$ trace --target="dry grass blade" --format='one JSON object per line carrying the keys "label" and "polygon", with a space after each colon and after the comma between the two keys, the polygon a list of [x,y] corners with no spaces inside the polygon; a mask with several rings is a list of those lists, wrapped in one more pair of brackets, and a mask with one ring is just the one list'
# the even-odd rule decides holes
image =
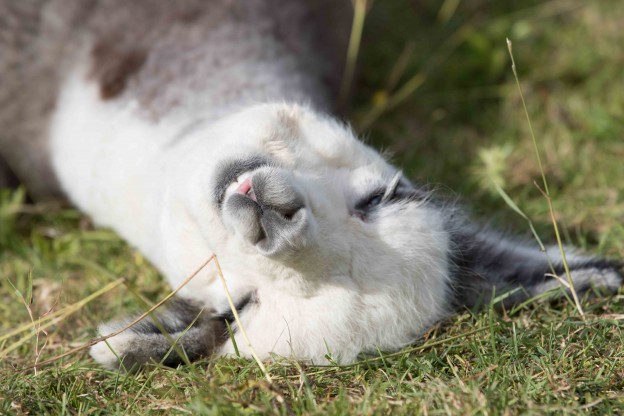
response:
{"label": "dry grass blade", "polygon": [[38,366],[46,365],[54,362],[60,359],[85,349],[120,334],[121,333],[130,328],[148,316],[154,311],[174,296],[187,284],[203,270],[212,260],[217,260],[214,254],[209,259],[204,262],[199,268],[188,277],[177,287],[160,301],[153,306],[151,308],[124,327],[119,330],[105,336],[97,337],[82,345],[44,361],[40,362]]}
{"label": "dry grass blade", "polygon": [[367,8],[367,0],[354,0],[354,13],[352,26],[347,53],[345,68],[338,99],[338,108],[343,109],[349,95],[355,71],[361,40]]}
{"label": "dry grass blade", "polygon": [[394,91],[400,80],[403,76],[407,68],[410,59],[414,53],[416,42],[412,40],[407,42],[403,50],[394,64],[391,71],[386,84],[385,89],[387,92]]}
{"label": "dry grass blade", "polygon": [[370,128],[375,121],[383,114],[395,108],[402,103],[413,94],[416,90],[422,86],[426,79],[426,75],[422,71],[413,76],[398,89],[399,90],[385,100],[382,104],[375,106],[362,120],[359,127],[364,130]]}
{"label": "dry grass blade", "polygon": [[[110,283],[103,288],[97,291],[80,301],[54,312],[50,313],[45,316],[33,321],[28,324],[23,325],[8,333],[0,337],[0,342],[20,333],[32,329],[39,331],[44,331],[48,328],[66,319],[73,314],[81,309],[87,304],[102,295],[108,292],[123,283],[124,279],[120,278],[115,281]],[[6,348],[0,351],[0,359],[5,358],[11,352],[30,340],[32,337],[32,333],[16,341]]]}
{"label": "dry grass blade", "polygon": [[624,320],[624,314],[604,314],[606,315],[601,315],[600,318],[605,319],[620,320]]}
{"label": "dry grass blade", "polygon": [[[476,20],[470,20],[456,29],[439,47],[429,58],[422,70],[412,76],[395,92],[391,94],[389,89],[382,91],[381,99],[364,115],[358,125],[358,130],[363,131],[368,130],[381,116],[399,106],[417,91],[426,80],[428,74],[432,74],[469,36],[481,27],[482,23]],[[512,13],[502,15],[489,21],[489,24],[501,23],[507,20],[516,21],[528,15],[539,15],[542,19],[550,16],[554,16],[570,12],[583,6],[583,2],[571,3],[565,0],[552,0],[536,6],[531,6]],[[438,20],[445,25],[452,17],[461,1],[457,0],[445,0],[440,7],[438,14]],[[400,61],[394,66],[401,66]],[[391,79],[395,76],[391,73]],[[495,91],[495,95],[500,94]]]}
{"label": "dry grass blade", "polygon": [[547,262],[552,273],[552,275],[555,275],[554,267],[551,259],[540,237],[536,230],[532,221],[518,206],[504,190],[496,181],[493,181],[493,185],[498,193],[503,199],[506,204],[513,210],[526,220],[533,236],[537,242],[539,246],[541,251],[545,254]]}
{"label": "dry grass blade", "polygon": [[256,362],[261,370],[267,381],[272,385],[272,379],[266,368],[260,359],[252,345],[252,344],[248,337],[240,319],[239,315],[228,288],[221,268],[217,258],[214,258],[216,267],[217,267],[218,275],[223,285],[224,289],[229,305],[239,329],[241,333],[245,339],[253,357]]}
{"label": "dry grass blade", "polygon": [[[40,358],[41,353],[47,344],[48,338],[47,340],[48,334],[45,330],[41,328],[41,324],[36,324],[32,309],[33,289],[33,284],[32,271],[28,273],[27,286],[27,291],[25,296],[9,282],[18,296],[22,301],[26,309],[33,326],[35,339],[34,345],[35,361],[35,365],[34,370],[36,376],[37,374],[37,370],[36,365]],[[40,334],[44,333],[45,340],[42,346],[40,346]]]}
{"label": "dry grass blade", "polygon": [[65,316],[69,310],[72,313],[81,308],[91,301],[113,289],[124,282],[124,278],[119,278],[85,298],[73,304],[53,312],[49,313],[33,322],[23,325],[1,336],[0,337],[0,342],[5,340],[20,333],[34,328],[38,325],[43,325],[44,323],[62,315]]}
{"label": "dry grass blade", "polygon": [[523,108],[526,117],[538,164],[543,183],[543,191],[538,185],[538,188],[545,198],[548,204],[551,219],[554,229],[557,241],[565,272],[570,286],[570,290],[577,310],[584,321],[585,315],[579,300],[579,298],[574,286],[562,242],[552,202],[549,191],[545,173],[543,167],[539,150],[529,114],[521,87],[512,50],[512,42],[506,38],[508,50],[512,64],[512,70],[519,93]]}
{"label": "dry grass blade", "polygon": [[437,17],[438,20],[444,24],[448,23],[456,11],[461,1],[462,0],[445,0],[439,10]]}
{"label": "dry grass blade", "polygon": [[429,59],[423,69],[413,75],[395,92],[371,108],[369,112],[365,114],[359,124],[359,130],[367,130],[384,114],[392,110],[400,105],[410,97],[423,85],[427,78],[427,74],[433,72],[457,47],[463,43],[470,34],[472,30],[469,24],[465,24],[460,27],[448,38],[443,43]]}
{"label": "dry grass blade", "polygon": [[[177,340],[173,339],[158,317],[154,314],[150,312],[149,316],[152,321],[163,336],[171,346],[171,351],[175,351],[182,360],[186,365],[190,365],[191,363],[184,349],[180,347],[178,343],[179,339]],[[126,284],[126,288],[141,305],[145,309],[149,309],[150,307],[146,300],[137,292],[133,288]],[[187,328],[183,333],[184,333],[189,329]],[[165,354],[169,356],[169,353]]]}

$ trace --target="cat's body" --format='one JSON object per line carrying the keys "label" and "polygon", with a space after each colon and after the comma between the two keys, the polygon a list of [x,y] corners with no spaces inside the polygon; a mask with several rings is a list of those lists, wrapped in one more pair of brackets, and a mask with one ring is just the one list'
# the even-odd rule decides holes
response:
{"label": "cat's body", "polygon": [[[398,349],[416,340],[427,328],[457,309],[489,301],[491,294],[517,289],[506,302],[517,302],[557,286],[544,253],[469,224],[454,207],[437,201],[429,192],[412,184],[380,155],[357,140],[348,128],[323,113],[331,111],[349,26],[348,3],[213,0],[209,2],[88,2],[49,0],[38,19],[52,28],[48,39],[37,38],[32,47],[44,49],[49,41],[57,59],[44,62],[55,74],[40,91],[55,104],[40,120],[21,121],[39,125],[35,140],[21,130],[11,140],[50,150],[42,153],[68,197],[99,224],[113,228],[148,257],[176,287],[212,254],[216,254],[252,345],[264,360],[272,353],[317,363],[326,361],[327,354],[340,362],[352,362],[359,353]],[[230,309],[213,265],[205,269],[180,292],[188,300],[160,316],[164,326],[192,357],[211,353],[230,354],[235,348],[224,332]],[[127,366],[165,357],[170,342],[148,321],[108,341]],[[571,255],[570,264],[579,291],[596,285],[614,289],[622,283],[617,263]],[[92,349],[93,356],[106,366],[117,366],[117,358],[103,342]],[[251,353],[234,323],[230,322],[240,352]],[[556,274],[563,271],[557,250],[550,250]],[[43,189],[55,191],[55,182],[40,180]],[[121,324],[102,326],[101,332],[110,332]],[[76,30],[65,29],[75,20]],[[175,352],[167,362],[177,362]],[[11,50],[23,63],[26,58]]]}
{"label": "cat's body", "polygon": [[48,146],[49,126],[68,74],[80,65],[105,102],[125,103],[136,102],[138,114],[154,122],[178,116],[180,124],[196,119],[211,120],[253,103],[280,101],[309,103],[322,110],[331,111],[342,72],[342,63],[350,22],[350,6],[348,1],[285,2],[274,0],[243,2],[219,0],[171,2],[162,0],[129,2],[121,0],[1,0],[0,7],[0,124],[4,129],[0,138],[0,154],[36,199],[59,195],[62,191],[51,166]]}

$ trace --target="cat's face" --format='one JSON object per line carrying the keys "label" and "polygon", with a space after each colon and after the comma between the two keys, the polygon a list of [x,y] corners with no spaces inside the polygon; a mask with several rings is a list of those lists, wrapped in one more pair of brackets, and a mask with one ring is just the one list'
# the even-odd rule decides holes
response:
{"label": "cat's face", "polygon": [[332,119],[323,117],[303,107],[284,105],[260,105],[226,118],[199,135],[211,136],[210,160],[187,175],[197,178],[192,181],[190,210],[199,223],[198,229],[226,269],[230,279],[239,275],[251,281],[255,278],[295,282],[297,290],[307,291],[331,280],[348,285],[392,285],[398,280],[426,278],[446,270],[448,239],[440,212],[427,199],[427,193],[417,189],[378,153],[357,140],[349,129]]}

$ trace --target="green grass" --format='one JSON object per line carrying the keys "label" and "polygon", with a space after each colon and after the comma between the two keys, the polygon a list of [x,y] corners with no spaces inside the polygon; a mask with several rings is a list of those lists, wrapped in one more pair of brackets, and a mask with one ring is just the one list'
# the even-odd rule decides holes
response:
{"label": "green grass", "polygon": [[[527,223],[508,207],[492,185],[493,178],[534,222],[543,240],[554,241],[547,203],[533,182],[541,180],[531,140],[511,70],[505,39],[514,41],[514,54],[565,242],[620,259],[624,256],[624,48],[624,3],[618,0],[574,1],[461,1],[455,11],[450,0],[441,14],[439,1],[397,1],[376,3],[367,17],[351,118],[372,145],[389,151],[410,176],[438,186],[443,192],[464,195],[477,217],[517,233],[529,235]],[[0,413],[35,414],[187,413],[210,414],[266,413],[301,414],[470,414],[567,413],[622,414],[624,410],[624,295],[583,301],[588,320],[583,323],[570,302],[538,302],[514,311],[486,310],[477,314],[463,314],[430,331],[421,344],[394,355],[348,367],[298,367],[296,363],[280,361],[267,365],[275,383],[268,386],[254,361],[234,359],[205,360],[176,370],[154,366],[139,374],[128,375],[102,370],[82,351],[34,371],[27,368],[93,338],[98,323],[139,307],[140,303],[124,285],[118,285],[37,336],[32,331],[0,362]],[[151,303],[169,292],[156,271],[113,233],[93,228],[78,212],[57,207],[25,205],[21,192],[0,193],[0,336],[31,320],[29,308],[35,319],[81,300],[120,277]],[[379,110],[400,91],[405,94],[392,109]],[[21,338],[14,336],[0,342],[0,351],[5,351]],[[373,110],[378,117],[365,129]]]}

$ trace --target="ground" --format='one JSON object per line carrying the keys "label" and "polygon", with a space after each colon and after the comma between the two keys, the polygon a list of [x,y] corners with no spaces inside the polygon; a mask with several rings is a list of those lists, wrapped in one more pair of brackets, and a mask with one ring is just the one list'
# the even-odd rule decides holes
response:
{"label": "ground", "polygon": [[[305,367],[282,361],[267,366],[274,383],[269,384],[253,361],[238,359],[205,360],[175,370],[154,365],[142,373],[129,375],[100,369],[82,350],[34,370],[32,366],[92,339],[97,323],[161,299],[169,290],[149,263],[111,232],[93,228],[85,217],[71,209],[25,203],[22,192],[1,191],[0,206],[0,414],[95,414],[162,413],[225,414],[252,413],[317,414],[470,414],[567,413],[621,414],[624,410],[624,291],[612,297],[582,300],[585,322],[571,301],[565,299],[554,303],[536,300],[511,311],[493,307],[478,313],[466,312],[432,329],[420,343],[399,353],[365,359],[355,366]],[[529,217],[543,241],[555,241],[548,201],[544,197],[536,154],[511,68],[506,38],[511,39],[519,77],[549,186],[553,206],[564,243],[615,258],[624,258],[624,48],[624,3],[617,0],[573,1],[398,1],[374,3],[368,12],[348,119],[369,143],[389,152],[410,177],[434,185],[449,197],[460,196],[477,218],[516,233],[530,235],[528,222],[504,200],[501,188],[516,207]],[[43,316],[38,332],[22,326]]]}

